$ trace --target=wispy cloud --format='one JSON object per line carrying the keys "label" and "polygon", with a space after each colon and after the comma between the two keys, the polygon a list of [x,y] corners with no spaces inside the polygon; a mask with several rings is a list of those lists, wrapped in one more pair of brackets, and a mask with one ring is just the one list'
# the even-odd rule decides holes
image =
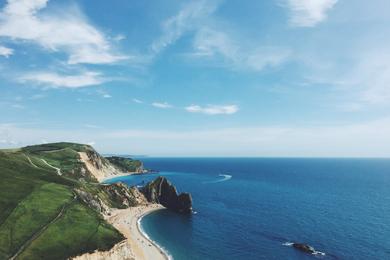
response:
{"label": "wispy cloud", "polygon": [[77,7],[68,8],[51,14],[46,12],[42,13],[49,0],[28,0],[19,1],[9,0],[1,12],[0,29],[0,37],[6,37],[11,40],[17,40],[29,41],[37,44],[52,52],[56,52],[61,51],[67,53],[69,57],[68,62],[70,64],[86,63],[95,64],[106,64],[113,63],[129,58],[125,55],[116,53],[113,49],[112,44],[104,34],[87,21]]}
{"label": "wispy cloud", "polygon": [[24,82],[32,82],[46,87],[57,88],[78,88],[92,86],[101,84],[106,81],[101,75],[100,73],[88,71],[77,75],[62,75],[57,73],[51,72],[35,72],[29,73],[20,77],[19,81]]}
{"label": "wispy cloud", "polygon": [[134,98],[131,100],[135,103],[139,104],[143,104],[144,102],[143,101],[139,99]]}
{"label": "wispy cloud", "polygon": [[95,129],[97,129],[102,128],[100,126],[92,124],[84,124],[83,126],[86,128]]}
{"label": "wispy cloud", "polygon": [[11,107],[17,109],[23,109],[26,107],[24,105],[18,104],[12,104]]}
{"label": "wispy cloud", "polygon": [[229,115],[238,112],[239,108],[237,105],[227,105],[223,106],[213,105],[209,105],[205,107],[204,107],[197,105],[190,105],[185,108],[186,111],[193,113],[201,113],[209,115],[215,115],[224,114]]}
{"label": "wispy cloud", "polygon": [[236,69],[247,69],[256,71],[260,71],[268,67],[275,67],[287,61],[291,54],[290,49],[279,47],[262,46],[254,48],[243,46],[238,39],[228,33],[208,28],[202,28],[197,33],[194,42],[194,52],[190,54],[194,58],[207,58],[226,63],[229,68]]}
{"label": "wispy cloud", "polygon": [[163,34],[152,45],[152,49],[155,53],[159,53],[168,46],[173,44],[187,33],[191,32],[193,38],[192,45],[193,49],[181,56],[188,58],[206,61],[208,66],[220,66],[235,70],[245,70],[260,71],[266,68],[275,67],[285,62],[289,58],[291,53],[289,49],[283,47],[271,46],[264,46],[261,44],[253,44],[250,46],[242,43],[249,41],[241,39],[244,37],[230,28],[229,22],[215,17],[214,13],[220,5],[221,1],[205,1],[192,1],[183,6],[181,10],[175,15],[167,19],[163,24]]}
{"label": "wispy cloud", "polygon": [[166,109],[174,107],[170,104],[166,102],[153,102],[151,105],[157,108]]}
{"label": "wispy cloud", "polygon": [[103,98],[109,99],[107,98],[112,98],[112,94],[111,96],[107,91],[100,89],[99,89],[95,92],[97,92],[97,94]]}
{"label": "wispy cloud", "polygon": [[[380,47],[376,45],[375,48],[366,46],[364,51],[357,51],[346,54],[351,61],[348,65],[335,63],[328,67],[324,68],[313,66],[307,73],[319,76],[313,79],[308,78],[308,84],[318,84],[331,86],[338,92],[337,102],[341,104],[336,105],[340,110],[348,112],[354,112],[368,109],[374,107],[389,107],[390,103],[390,49],[387,47]],[[316,63],[322,63],[324,60],[317,60]]]}
{"label": "wispy cloud", "polygon": [[289,21],[292,26],[301,27],[312,27],[323,21],[327,18],[327,12],[331,10],[338,1],[339,0],[286,0],[286,6],[288,7],[290,14],[290,21]]}
{"label": "wispy cloud", "polygon": [[207,17],[215,11],[218,5],[219,1],[213,1],[202,0],[198,1],[192,1],[187,4],[179,11],[177,15],[171,17],[162,23],[163,31],[162,36],[152,43],[151,49],[156,53],[160,52],[162,50],[179,39],[184,33],[188,31],[193,30],[199,27],[199,23],[204,21]]}
{"label": "wispy cloud", "polygon": [[3,56],[7,58],[11,56],[12,54],[13,56],[14,51],[13,49],[3,46],[0,45],[0,56]]}

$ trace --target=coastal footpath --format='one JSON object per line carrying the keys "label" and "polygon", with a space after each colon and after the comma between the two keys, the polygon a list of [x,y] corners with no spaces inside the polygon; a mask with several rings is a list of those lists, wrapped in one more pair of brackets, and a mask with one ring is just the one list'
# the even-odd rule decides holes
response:
{"label": "coastal footpath", "polygon": [[0,259],[35,259],[39,258],[50,259],[167,259],[168,257],[161,248],[147,237],[139,227],[140,220],[144,215],[157,210],[172,210],[185,215],[192,211],[192,199],[189,193],[178,194],[176,189],[165,177],[159,177],[142,188],[129,187],[122,183],[104,184],[104,180],[121,175],[144,172],[142,161],[116,157],[110,160],[101,156],[89,145],[69,143],[54,143],[27,147],[16,149],[0,150],[0,215]]}

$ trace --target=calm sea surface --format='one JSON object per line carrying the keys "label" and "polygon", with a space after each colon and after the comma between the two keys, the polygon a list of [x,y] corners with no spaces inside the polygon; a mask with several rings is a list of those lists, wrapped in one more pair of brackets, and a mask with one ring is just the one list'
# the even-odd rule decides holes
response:
{"label": "calm sea surface", "polygon": [[[179,215],[166,210],[147,215],[142,221],[142,226],[149,236],[167,250],[176,259],[311,259],[315,258],[324,259],[390,259],[390,160],[382,159],[286,159],[222,158],[144,158],[145,167],[157,170],[175,184],[179,191],[192,192],[195,214],[188,216]],[[313,256],[304,254],[287,245],[290,241],[307,243],[326,255]],[[115,179],[133,185],[155,178],[157,173],[146,177],[124,177]]]}

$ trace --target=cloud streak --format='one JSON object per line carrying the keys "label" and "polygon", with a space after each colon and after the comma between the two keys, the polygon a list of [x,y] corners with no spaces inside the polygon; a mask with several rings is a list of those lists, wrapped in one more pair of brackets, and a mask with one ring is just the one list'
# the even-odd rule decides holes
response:
{"label": "cloud streak", "polygon": [[96,72],[89,71],[76,75],[64,75],[52,72],[35,72],[24,75],[18,80],[23,83],[28,82],[32,82],[36,84],[51,88],[79,88],[97,85],[99,85],[106,81],[105,79],[101,77],[101,74]]}
{"label": "cloud streak", "polygon": [[228,65],[229,68],[236,69],[246,69],[254,71],[261,71],[268,67],[275,67],[287,61],[290,57],[291,53],[289,49],[280,47],[258,46],[260,47],[253,48],[241,45],[239,40],[235,39],[235,37],[222,31],[205,27],[199,30],[196,35],[193,45],[194,51],[191,55],[192,58],[205,58],[212,59],[218,62],[218,60]]}
{"label": "cloud streak", "polygon": [[151,105],[157,108],[166,109],[174,107],[170,104],[166,102],[153,102]]}
{"label": "cloud streak", "polygon": [[223,106],[211,105],[204,107],[197,105],[190,105],[185,108],[185,110],[191,113],[200,113],[208,115],[219,115],[223,114],[228,115],[235,114],[239,110],[238,106],[234,105],[227,105]]}
{"label": "cloud streak", "polygon": [[297,27],[312,27],[323,21],[327,18],[327,14],[334,6],[339,0],[287,0],[286,4],[290,12],[290,19],[289,21],[290,25]]}
{"label": "cloud streak", "polygon": [[154,53],[158,53],[176,41],[185,33],[192,30],[196,29],[202,21],[215,11],[218,5],[218,1],[211,1],[201,0],[199,1],[192,1],[187,4],[179,11],[177,15],[171,17],[163,22],[162,26],[163,30],[162,36],[152,43],[151,48]]}

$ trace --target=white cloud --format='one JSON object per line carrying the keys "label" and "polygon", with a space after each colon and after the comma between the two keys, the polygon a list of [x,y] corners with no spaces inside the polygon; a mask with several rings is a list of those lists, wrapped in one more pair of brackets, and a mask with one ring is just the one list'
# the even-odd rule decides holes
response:
{"label": "white cloud", "polygon": [[126,36],[122,34],[119,34],[114,37],[112,38],[116,41],[121,41],[126,39]]}
{"label": "white cloud", "polygon": [[[349,55],[354,55],[350,57],[351,61],[345,66],[340,66],[336,64],[327,69],[319,69],[317,68],[312,71],[308,70],[312,74],[320,74],[319,79],[309,80],[308,84],[324,84],[333,87],[337,92],[337,99],[341,104],[337,106],[343,111],[352,112],[361,111],[371,107],[390,106],[390,49],[380,47],[376,46],[374,50],[365,46],[364,51],[355,51]],[[320,59],[318,63],[323,62]]]}
{"label": "white cloud", "polygon": [[85,128],[98,129],[102,127],[92,124],[85,124],[83,125]]}
{"label": "white cloud", "polygon": [[290,55],[290,51],[284,48],[263,46],[260,44],[254,44],[251,46],[247,46],[242,42],[250,42],[238,36],[238,34],[232,31],[227,21],[220,21],[212,15],[217,9],[221,1],[210,1],[202,0],[200,1],[192,1],[187,4],[175,15],[167,19],[163,24],[163,34],[152,44],[151,48],[155,54],[160,52],[170,45],[175,43],[179,39],[186,33],[190,32],[194,34],[193,45],[193,51],[182,56],[194,59],[207,59],[207,65],[214,65],[227,67],[235,70],[239,69],[260,71],[268,67],[274,67],[279,65],[286,61]]}
{"label": "white cloud", "polygon": [[331,10],[338,0],[287,0],[286,4],[290,11],[290,21],[289,21],[292,26],[301,27],[312,27],[321,22],[327,18],[327,12]]}
{"label": "white cloud", "polygon": [[12,55],[13,55],[14,51],[14,50],[7,47],[3,46],[0,45],[0,56],[3,56],[7,58]]}
{"label": "white cloud", "polygon": [[144,102],[141,100],[134,98],[131,100],[135,103],[139,104],[143,104]]}
{"label": "white cloud", "polygon": [[126,56],[114,53],[111,44],[103,33],[90,24],[77,8],[70,8],[50,14],[51,13],[43,12],[49,0],[8,0],[6,5],[0,13],[0,37],[6,37],[12,40],[18,40],[29,41],[37,44],[53,52],[63,51],[69,55],[68,63],[71,64],[83,63],[100,64],[114,63],[127,58]]}
{"label": "white cloud", "polygon": [[166,102],[160,103],[162,102],[155,102],[151,104],[153,105],[152,106],[159,108],[165,109],[170,108],[174,107],[173,106]]}
{"label": "white cloud", "polygon": [[238,106],[234,105],[227,105],[223,106],[211,105],[204,107],[197,105],[186,106],[185,110],[192,113],[201,113],[209,115],[216,115],[223,114],[227,114],[227,115],[236,113],[239,109]]}
{"label": "white cloud", "polygon": [[55,73],[49,72],[35,72],[24,75],[19,78],[20,82],[28,82],[30,81],[34,83],[48,87],[59,88],[63,87],[64,88],[78,88],[90,86],[97,85],[101,84],[107,80],[101,77],[100,73],[88,71],[77,75],[63,75]]}
{"label": "white cloud", "polygon": [[219,3],[215,1],[203,0],[198,1],[192,1],[187,4],[179,11],[177,15],[173,16],[166,20],[163,24],[163,32],[162,36],[153,43],[151,47],[154,52],[157,53],[176,41],[186,32],[195,29],[199,27],[199,23],[203,23],[206,18],[215,11]]}
{"label": "white cloud", "polygon": [[231,35],[224,32],[204,27],[197,32],[194,42],[194,48],[195,52],[191,54],[191,57],[196,58],[206,58],[213,59],[217,61],[219,60],[230,68],[233,69],[247,69],[255,71],[260,71],[268,67],[275,67],[283,63],[288,60],[291,54],[290,50],[285,48],[277,47],[262,46],[254,48],[243,46],[240,41]]}
{"label": "white cloud", "polygon": [[99,95],[103,98],[112,98],[112,96],[104,90],[100,89],[99,89],[96,91],[98,95]]}

